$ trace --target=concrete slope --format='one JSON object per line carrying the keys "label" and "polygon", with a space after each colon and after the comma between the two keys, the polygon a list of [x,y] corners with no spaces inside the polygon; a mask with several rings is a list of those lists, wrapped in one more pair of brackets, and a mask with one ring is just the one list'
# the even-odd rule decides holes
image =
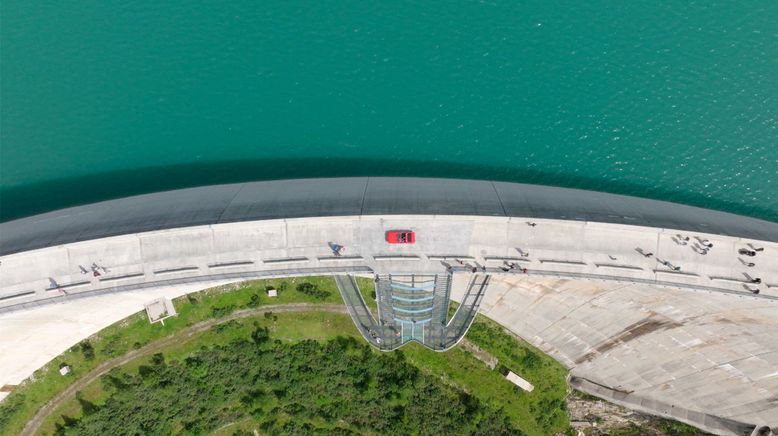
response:
{"label": "concrete slope", "polygon": [[[682,420],[718,434],[738,434],[745,427],[737,423],[778,427],[778,306],[728,295],[697,293],[639,285],[614,284],[538,278],[495,276],[481,306],[481,311],[570,368],[575,386],[629,407]],[[454,299],[461,299],[462,285],[455,287]]]}

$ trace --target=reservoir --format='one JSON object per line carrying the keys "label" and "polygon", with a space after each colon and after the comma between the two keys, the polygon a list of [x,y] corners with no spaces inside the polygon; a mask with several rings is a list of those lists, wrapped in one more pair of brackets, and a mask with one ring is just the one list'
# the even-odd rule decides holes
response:
{"label": "reservoir", "polygon": [[415,176],[496,180],[579,188],[665,200],[778,221],[778,3],[676,2],[638,4],[603,1],[553,3],[543,2],[474,1],[450,3],[344,1],[327,5],[293,0],[260,2],[238,0],[231,2],[103,2],[82,4],[3,2],[0,23],[0,217],[2,221],[79,204],[184,187],[285,178],[372,176]]}

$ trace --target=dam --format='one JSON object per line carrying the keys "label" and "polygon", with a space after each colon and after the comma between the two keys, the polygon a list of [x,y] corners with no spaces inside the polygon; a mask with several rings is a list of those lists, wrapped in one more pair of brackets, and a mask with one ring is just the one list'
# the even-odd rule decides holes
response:
{"label": "dam", "polygon": [[[138,196],[60,210],[0,224],[0,332],[4,339],[0,356],[0,385],[16,385],[51,358],[90,334],[138,310],[138,297],[182,295],[211,285],[264,277],[334,275],[345,295],[350,276],[374,277],[379,296],[384,285],[404,292],[382,294],[400,302],[367,323],[363,334],[379,348],[393,349],[411,340],[436,343],[441,350],[454,345],[456,339],[424,325],[429,318],[443,319],[439,305],[425,303],[448,298],[478,310],[558,360],[570,370],[570,385],[631,408],[677,419],[718,434],[742,434],[764,426],[777,428],[778,402],[778,264],[778,225],[772,222],[659,201],[585,191],[531,185],[465,180],[400,178],[295,179],[291,180],[214,186]],[[388,245],[382,237],[388,229],[411,228],[418,237],[413,245]],[[331,243],[346,247],[343,256],[332,255]],[[463,319],[452,331],[466,330],[467,318]],[[392,327],[392,335],[372,329]]]}

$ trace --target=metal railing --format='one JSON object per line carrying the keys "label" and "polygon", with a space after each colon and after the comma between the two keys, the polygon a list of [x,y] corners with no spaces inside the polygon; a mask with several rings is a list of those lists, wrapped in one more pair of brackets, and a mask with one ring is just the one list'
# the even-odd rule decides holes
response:
{"label": "metal railing", "polygon": [[366,266],[345,266],[343,267],[324,267],[255,271],[224,273],[167,279],[107,287],[64,294],[0,307],[0,314],[81,299],[97,296],[151,288],[202,282],[233,281],[279,277],[294,277],[318,275],[357,274],[372,274],[373,270]]}

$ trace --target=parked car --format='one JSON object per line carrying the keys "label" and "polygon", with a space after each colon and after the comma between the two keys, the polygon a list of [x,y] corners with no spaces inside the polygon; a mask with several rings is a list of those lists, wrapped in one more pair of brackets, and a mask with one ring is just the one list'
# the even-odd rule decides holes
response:
{"label": "parked car", "polygon": [[392,230],[386,232],[386,241],[391,244],[415,244],[415,232],[408,230]]}

